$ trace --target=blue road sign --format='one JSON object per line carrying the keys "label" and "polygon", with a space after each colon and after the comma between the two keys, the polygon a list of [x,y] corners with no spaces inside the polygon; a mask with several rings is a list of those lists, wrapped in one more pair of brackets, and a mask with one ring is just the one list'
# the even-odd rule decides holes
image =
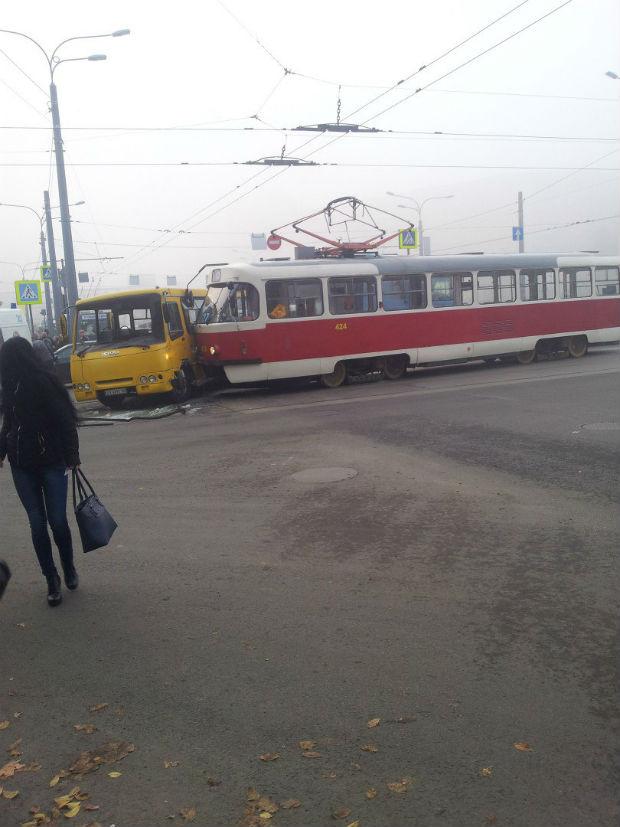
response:
{"label": "blue road sign", "polygon": [[16,299],[18,304],[22,305],[31,304],[42,304],[42,299],[41,282],[37,280],[21,281],[16,281],[15,284]]}
{"label": "blue road sign", "polygon": [[524,239],[524,228],[521,226],[512,226],[512,241],[520,241]]}
{"label": "blue road sign", "polygon": [[413,228],[401,230],[399,233],[399,249],[414,249],[418,247],[418,236],[417,229]]}

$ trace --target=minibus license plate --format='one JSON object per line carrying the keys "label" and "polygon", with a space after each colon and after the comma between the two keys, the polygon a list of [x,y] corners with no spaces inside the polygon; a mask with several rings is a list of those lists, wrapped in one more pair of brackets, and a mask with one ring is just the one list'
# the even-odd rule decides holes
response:
{"label": "minibus license plate", "polygon": [[127,392],[125,388],[116,388],[114,389],[110,389],[106,391],[105,392],[105,396],[116,396],[125,395]]}

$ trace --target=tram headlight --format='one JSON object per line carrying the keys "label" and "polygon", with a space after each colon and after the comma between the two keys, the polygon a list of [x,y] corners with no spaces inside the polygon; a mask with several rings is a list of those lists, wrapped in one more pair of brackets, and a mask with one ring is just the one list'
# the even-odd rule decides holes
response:
{"label": "tram headlight", "polygon": [[143,375],[139,377],[139,380],[140,384],[144,385],[148,383],[148,377],[147,375]]}

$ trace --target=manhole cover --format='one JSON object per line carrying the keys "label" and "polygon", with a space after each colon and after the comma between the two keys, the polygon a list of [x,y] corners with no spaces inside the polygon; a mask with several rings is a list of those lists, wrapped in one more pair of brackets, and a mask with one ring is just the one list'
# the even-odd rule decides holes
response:
{"label": "manhole cover", "polygon": [[596,423],[586,424],[582,426],[583,429],[597,431],[616,431],[620,430],[620,423],[608,422],[604,422],[600,423]]}
{"label": "manhole cover", "polygon": [[354,468],[336,467],[317,467],[307,469],[293,474],[292,477],[295,481],[306,483],[331,483],[350,479],[356,476],[358,472]]}

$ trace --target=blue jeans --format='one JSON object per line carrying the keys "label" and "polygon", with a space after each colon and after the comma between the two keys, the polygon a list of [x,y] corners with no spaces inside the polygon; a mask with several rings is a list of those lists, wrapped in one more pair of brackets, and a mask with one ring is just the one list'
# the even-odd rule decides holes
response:
{"label": "blue jeans", "polygon": [[27,513],[32,535],[32,540],[43,575],[47,577],[57,573],[52,554],[52,548],[47,528],[48,521],[58,548],[63,569],[73,566],[73,554],[72,539],[66,513],[68,482],[65,466],[54,466],[28,470],[11,466],[12,475],[17,493]]}

